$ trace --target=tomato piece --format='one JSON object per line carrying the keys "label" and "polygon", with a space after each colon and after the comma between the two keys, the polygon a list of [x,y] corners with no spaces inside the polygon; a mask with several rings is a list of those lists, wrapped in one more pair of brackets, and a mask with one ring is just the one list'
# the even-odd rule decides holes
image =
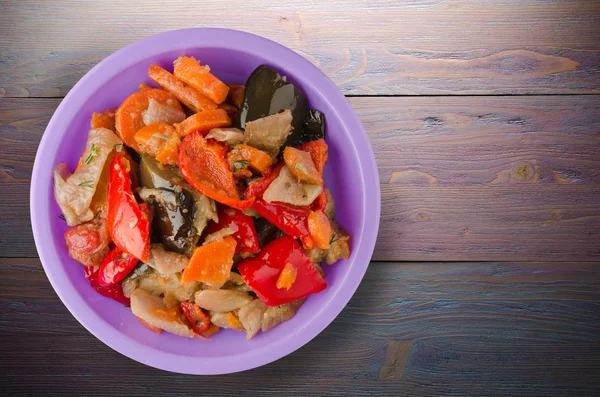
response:
{"label": "tomato piece", "polygon": [[84,271],[86,279],[95,291],[104,296],[111,298],[116,301],[124,305],[129,306],[131,301],[124,294],[122,288],[120,284],[111,286],[102,286],[98,281],[99,268],[94,267],[90,266],[88,267],[84,267]]}
{"label": "tomato piece", "polygon": [[180,304],[182,311],[189,323],[191,327],[194,332],[200,335],[204,334],[210,329],[212,324],[209,317],[200,307],[195,304],[190,302],[185,301]]}
{"label": "tomato piece", "polygon": [[121,250],[144,262],[148,260],[150,252],[150,220],[147,212],[137,202],[132,191],[130,171],[131,171],[130,161],[118,153],[111,164],[109,172],[108,193],[108,213],[107,218],[110,234],[115,245]]}
{"label": "tomato piece", "polygon": [[115,247],[107,254],[99,270],[98,281],[102,286],[107,286],[114,285],[118,283],[131,273],[138,263],[138,259],[133,256],[126,253]]}
{"label": "tomato piece", "polygon": [[213,140],[206,140],[200,131],[196,131],[185,137],[182,141],[179,148],[179,166],[182,174],[188,183],[200,192],[216,201],[234,208],[245,210],[251,207],[254,200],[240,200],[231,169],[224,155],[228,148],[223,144]]}
{"label": "tomato piece", "polygon": [[240,254],[241,252],[256,253],[260,251],[260,248],[253,218],[236,209],[230,208],[225,208],[221,207],[218,213],[219,223],[213,223],[208,227],[207,232],[209,235],[225,228],[230,228],[237,231],[232,236],[235,240],[237,244],[235,250],[235,254]]}
{"label": "tomato piece", "polygon": [[327,284],[300,245],[295,239],[289,236],[285,236],[271,242],[265,246],[257,257],[244,260],[238,266],[238,270],[246,282],[265,304],[271,306],[280,305],[303,298],[310,294],[319,292],[326,288]]}

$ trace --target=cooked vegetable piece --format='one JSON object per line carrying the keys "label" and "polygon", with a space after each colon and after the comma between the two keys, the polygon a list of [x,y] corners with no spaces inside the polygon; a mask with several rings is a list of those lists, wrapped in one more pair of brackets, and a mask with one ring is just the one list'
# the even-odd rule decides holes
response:
{"label": "cooked vegetable piece", "polygon": [[130,293],[137,288],[142,289],[154,295],[169,296],[173,296],[179,301],[192,300],[194,292],[198,289],[199,283],[197,282],[184,283],[181,281],[182,277],[181,273],[176,273],[170,276],[161,274],[145,264],[144,271],[138,271],[139,267],[131,274],[123,280],[122,285]]}
{"label": "cooked vegetable piece", "polygon": [[224,102],[229,91],[229,87],[211,73],[209,66],[201,66],[199,62],[193,57],[182,56],[174,61],[174,76],[194,88],[217,104]]}
{"label": "cooked vegetable piece", "polygon": [[255,226],[260,247],[262,247],[271,241],[280,236],[277,235],[278,228],[265,218],[261,217],[255,220]]}
{"label": "cooked vegetable piece", "polygon": [[73,226],[92,219],[96,214],[90,208],[97,188],[102,178],[103,171],[114,152],[115,145],[122,144],[121,140],[110,130],[103,128],[89,130],[86,147],[82,155],[83,163],[74,174],[70,173],[65,163],[59,164],[54,171],[54,190],[55,198],[69,226]]}
{"label": "cooked vegetable piece", "polygon": [[154,215],[152,226],[154,237],[164,245],[168,250],[192,256],[191,255],[200,235],[204,229],[209,219],[217,219],[216,208],[214,202],[202,194],[192,191],[191,187],[187,189],[182,189],[186,182],[175,167],[164,167],[160,165],[153,159],[147,155],[142,155],[140,165],[141,182],[143,187],[139,193],[141,198],[151,204],[154,209]]}
{"label": "cooked vegetable piece", "polygon": [[[310,294],[319,292],[326,288],[327,284],[323,278],[316,269],[298,242],[290,236],[284,236],[267,244],[255,258],[246,259],[238,265],[238,270],[247,283],[264,303],[269,306],[279,305],[303,298]],[[278,288],[277,282],[282,272],[286,266],[293,266],[296,270],[296,276],[290,288]]]}
{"label": "cooked vegetable piece", "polygon": [[165,143],[156,153],[156,160],[162,164],[167,165],[177,165],[178,161],[178,151],[180,143],[181,142],[178,134],[174,133],[175,134],[170,135]]}
{"label": "cooked vegetable piece", "polygon": [[219,222],[211,224],[207,229],[208,233],[214,233],[224,229],[230,229],[234,232],[232,235],[236,242],[235,255],[239,254],[243,252],[254,253],[260,251],[259,245],[253,218],[244,214],[239,210],[221,207],[218,214]]}
{"label": "cooked vegetable piece", "polygon": [[263,316],[262,323],[262,332],[266,332],[276,326],[291,319],[303,303],[304,299],[299,300],[276,306],[269,306],[266,310]]}
{"label": "cooked vegetable piece", "polygon": [[308,226],[309,232],[314,242],[316,247],[322,249],[330,249],[330,242],[332,238],[332,228],[329,220],[327,216],[321,211],[312,211],[308,217]]}
{"label": "cooked vegetable piece", "polygon": [[227,102],[234,106],[239,110],[242,108],[244,100],[245,89],[245,85],[229,85],[229,93],[227,98]]}
{"label": "cooked vegetable piece", "polygon": [[253,207],[258,213],[285,233],[295,238],[301,238],[309,236],[308,225],[308,217],[310,213],[309,209],[305,207],[296,207],[280,203],[269,203],[259,200],[254,203]]}
{"label": "cooked vegetable piece", "polygon": [[65,232],[64,237],[65,243],[68,249],[68,253],[70,257],[79,263],[85,266],[99,266],[102,262],[104,258],[109,251],[110,235],[106,222],[102,219],[97,219],[70,228]]}
{"label": "cooked vegetable piece", "polygon": [[317,170],[313,161],[310,153],[291,147],[286,147],[283,156],[285,162],[288,168],[300,182],[306,182],[312,184],[323,184],[323,180],[320,174]]}
{"label": "cooked vegetable piece", "polygon": [[214,139],[224,143],[231,147],[244,142],[245,138],[244,132],[236,128],[214,128],[206,135],[206,139]]}
{"label": "cooked vegetable piece", "polygon": [[145,125],[143,118],[142,113],[148,109],[151,99],[162,105],[166,105],[180,112],[182,111],[181,105],[173,95],[161,89],[152,89],[143,91],[139,91],[132,94],[124,100],[115,113],[115,125],[117,134],[128,147],[136,148],[136,142],[134,138],[135,133]]}
{"label": "cooked vegetable piece", "polygon": [[240,309],[238,313],[238,318],[242,325],[246,331],[246,339],[250,339],[256,335],[261,328],[264,313],[267,309],[267,306],[259,299],[254,299],[253,301],[247,304]]}
{"label": "cooked vegetable piece", "polygon": [[233,262],[233,257],[235,253],[236,242],[233,237],[228,236],[221,241],[216,241],[196,248],[183,273],[182,282],[187,283],[193,281],[198,281],[203,282],[214,288],[219,288],[228,280]]}
{"label": "cooked vegetable piece", "polygon": [[220,109],[225,111],[230,118],[231,120],[235,120],[238,116],[239,112],[237,108],[234,106],[230,104],[226,103],[222,103],[217,107]]}
{"label": "cooked vegetable piece", "polygon": [[99,285],[106,286],[114,285],[121,282],[124,278],[132,272],[138,263],[138,259],[126,253],[115,247],[106,255],[100,268],[98,276]]}
{"label": "cooked vegetable piece", "polygon": [[188,325],[182,318],[181,308],[177,307],[169,309],[165,306],[162,297],[154,296],[143,290],[138,288],[131,294],[131,309],[134,315],[153,326],[159,328],[176,335],[193,338],[197,335]]}
{"label": "cooked vegetable piece", "polygon": [[[317,140],[311,141],[299,147],[299,149],[310,153],[314,164],[320,176],[322,177],[325,165],[328,158],[328,146],[323,138]],[[327,205],[328,197],[325,191],[325,187],[323,183],[324,191],[320,194],[312,205],[313,210],[324,210]]]}
{"label": "cooked vegetable piece", "polygon": [[[303,124],[308,109],[306,96],[302,90],[282,76],[276,70],[264,65],[262,65],[255,69],[246,82],[244,100],[241,108],[239,124],[242,129],[247,129],[247,123],[264,117],[276,114],[285,110],[291,111],[290,118],[293,118],[292,126],[294,131],[302,132]],[[278,148],[285,142],[285,138],[279,145]]]}
{"label": "cooked vegetable piece", "polygon": [[334,221],[332,226],[333,230],[332,235],[330,242],[330,249],[326,251],[325,258],[326,263],[330,265],[336,262],[340,259],[348,259],[350,255],[349,238],[346,232],[342,229],[340,225]]}
{"label": "cooked vegetable piece", "polygon": [[193,187],[201,193],[225,205],[244,210],[249,208],[252,204],[252,200],[240,200],[231,170],[224,156],[227,148],[223,143],[204,139],[201,132],[197,131],[185,137],[180,145],[179,156],[179,166],[184,177]]}
{"label": "cooked vegetable piece", "polygon": [[181,302],[181,309],[193,331],[198,334],[201,335],[205,333],[209,330],[211,326],[211,322],[209,316],[197,305],[191,302]]}
{"label": "cooked vegetable piece", "polygon": [[233,147],[227,154],[227,158],[234,172],[243,170],[248,166],[254,170],[260,172],[261,174],[269,170],[273,163],[272,158],[266,153],[249,145],[241,144]]}
{"label": "cooked vegetable piece", "polygon": [[230,127],[231,123],[231,120],[225,111],[221,109],[216,109],[212,110],[207,110],[196,113],[182,121],[181,123],[174,125],[180,137],[184,137],[193,132],[198,131],[204,135],[214,128]]}
{"label": "cooked vegetable piece", "polygon": [[156,156],[158,152],[166,143],[170,136],[176,134],[175,128],[166,123],[156,123],[154,124],[146,125],[136,132],[134,138],[137,144],[134,148],[137,151],[141,153],[147,153],[152,156]]}
{"label": "cooked vegetable piece", "polygon": [[196,292],[194,299],[197,305],[204,309],[215,312],[229,312],[240,308],[247,304],[253,300],[247,293],[235,290],[213,289],[203,290]]}
{"label": "cooked vegetable piece", "polygon": [[111,164],[108,187],[108,214],[107,219],[110,232],[113,241],[118,248],[144,262],[148,260],[149,254],[150,232],[150,220],[147,214],[141,205],[137,203],[132,191],[130,174],[131,168],[130,161],[120,154],[118,154]]}
{"label": "cooked vegetable piece", "polygon": [[262,197],[265,202],[278,202],[290,204],[298,206],[307,206],[313,203],[323,190],[321,185],[300,182],[291,171],[288,166],[284,166],[281,170],[278,177],[274,180],[264,192]]}
{"label": "cooked vegetable piece", "polygon": [[291,262],[287,262],[284,267],[279,276],[277,280],[276,287],[281,289],[284,288],[288,290],[292,287],[297,277],[297,273],[298,273],[297,269]]}
{"label": "cooked vegetable piece", "polygon": [[110,109],[100,113],[98,112],[93,112],[90,124],[91,129],[104,128],[108,129],[115,132],[115,109]]}
{"label": "cooked vegetable piece", "polygon": [[296,131],[290,136],[286,142],[286,146],[298,147],[308,142],[325,138],[325,118],[323,114],[316,110],[308,110],[308,111],[304,120],[302,131]]}
{"label": "cooked vegetable piece", "polygon": [[202,94],[197,90],[187,85],[166,70],[157,65],[154,64],[149,67],[148,76],[159,85],[172,94],[189,108],[195,112],[199,112],[205,110],[216,109],[217,105],[211,100]]}
{"label": "cooked vegetable piece", "polygon": [[211,231],[210,228],[207,231],[208,235],[206,236],[202,245],[206,245],[213,242],[218,241],[222,241],[225,237],[234,235],[238,231],[237,226],[233,225],[234,228],[226,227],[216,231]]}
{"label": "cooked vegetable piece", "polygon": [[147,262],[147,264],[162,275],[171,276],[183,271],[189,260],[186,256],[178,253],[165,250],[161,244],[151,244],[151,250],[150,248],[151,255]]}
{"label": "cooked vegetable piece", "polygon": [[99,267],[95,266],[85,266],[84,269],[84,273],[87,280],[92,287],[95,291],[102,295],[110,298],[126,306],[130,306],[130,299],[125,296],[122,289],[121,285],[106,286],[102,286],[98,281]]}
{"label": "cooked vegetable piece", "polygon": [[251,146],[263,150],[273,157],[277,156],[281,147],[285,142],[292,130],[292,113],[287,109],[282,112],[247,122],[245,125],[246,143]]}
{"label": "cooked vegetable piece", "polygon": [[285,164],[283,162],[279,162],[269,171],[265,172],[261,178],[258,178],[250,182],[244,194],[246,199],[262,199],[264,193],[271,184],[279,175],[282,169]]}
{"label": "cooked vegetable piece", "polygon": [[150,97],[148,108],[142,112],[142,118],[145,125],[148,125],[156,123],[161,123],[172,124],[181,122],[186,118],[185,113],[180,109],[175,108],[166,104],[162,104]]}

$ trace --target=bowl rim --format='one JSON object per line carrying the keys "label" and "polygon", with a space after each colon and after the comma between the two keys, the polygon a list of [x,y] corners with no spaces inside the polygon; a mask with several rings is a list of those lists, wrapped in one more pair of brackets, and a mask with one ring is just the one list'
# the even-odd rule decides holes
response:
{"label": "bowl rim", "polygon": [[[239,372],[262,366],[290,354],[310,341],[326,328],[340,313],[355,293],[367,269],[374,250],[380,219],[380,188],[378,170],[373,151],[363,126],[354,110],[346,98],[332,81],[312,63],[289,48],[260,36],[236,30],[217,28],[187,28],[160,33],[135,42],[115,52],[97,64],[79,80],[64,98],[54,113],[45,130],[36,153],[32,175],[30,193],[30,215],[35,244],[46,275],[62,302],[76,319],[95,337],[114,350],[134,360],[153,367],[168,371],[186,374],[210,375]],[[345,129],[352,130],[351,144],[360,163],[361,177],[355,179],[362,184],[363,208],[363,220],[355,257],[348,265],[352,268],[341,281],[345,287],[337,293],[308,321],[296,328],[294,332],[265,346],[238,355],[206,358],[183,356],[157,349],[125,336],[84,304],[60,267],[52,265],[59,256],[52,239],[46,237],[51,234],[50,225],[46,221],[50,203],[46,199],[53,178],[48,178],[48,169],[54,168],[58,142],[51,137],[50,131],[66,129],[74,117],[68,117],[68,104],[86,101],[89,95],[126,68],[148,58],[154,53],[168,52],[182,48],[212,48],[229,49],[250,53],[268,52],[270,58],[278,60],[273,63],[294,71],[302,69],[302,84],[307,86],[320,84],[315,91],[324,96],[331,107],[341,114],[340,120]]]}

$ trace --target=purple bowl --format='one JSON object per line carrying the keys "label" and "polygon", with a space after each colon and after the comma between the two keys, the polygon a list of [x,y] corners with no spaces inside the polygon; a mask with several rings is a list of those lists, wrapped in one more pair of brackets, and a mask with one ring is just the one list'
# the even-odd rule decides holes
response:
{"label": "purple bowl", "polygon": [[[79,81],[59,105],[45,131],[36,156],[32,178],[30,207],[33,231],[37,249],[47,276],[59,297],[77,320],[95,336],[113,349],[139,362],[168,371],[191,374],[223,374],[251,369],[274,361],[298,349],[317,335],[339,314],[355,292],[367,268],[374,249],[380,214],[380,193],[378,173],[373,152],[363,127],[348,101],[328,78],[307,60],[289,49],[269,40],[243,32],[220,29],[187,29],[158,34],[121,49],[98,64]],[[52,170],[59,162],[65,162],[73,170],[85,145],[91,113],[116,107],[144,81],[149,82],[146,71],[152,62],[170,68],[174,59],[183,54],[194,56],[210,66],[215,74],[227,83],[244,83],[249,74],[260,64],[270,65],[302,87],[309,99],[310,106],[326,114],[329,159],[325,172],[326,183],[336,199],[336,217],[352,238],[351,257],[326,268],[328,288],[320,293],[309,297],[293,319],[247,341],[243,333],[223,329],[209,341],[193,340],[165,333],[158,335],[148,330],[133,316],[128,308],[98,294],[87,284],[81,267],[68,257],[63,237],[67,224],[59,218],[60,210],[53,197]]]}

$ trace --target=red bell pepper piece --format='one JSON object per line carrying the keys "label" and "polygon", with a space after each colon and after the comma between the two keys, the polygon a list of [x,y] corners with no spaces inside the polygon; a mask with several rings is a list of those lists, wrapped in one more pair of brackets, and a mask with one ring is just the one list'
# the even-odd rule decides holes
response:
{"label": "red bell pepper piece", "polygon": [[231,207],[246,210],[251,207],[253,200],[241,200],[238,195],[232,170],[225,156],[227,148],[224,144],[213,140],[206,140],[199,130],[186,136],[182,141],[179,148],[179,166],[183,176],[195,189],[216,201]]}
{"label": "red bell pepper piece", "polygon": [[[238,266],[238,270],[246,282],[265,304],[271,306],[279,305],[303,298],[312,293],[317,293],[326,288],[327,284],[300,245],[295,239],[289,236],[285,236],[271,242],[265,246],[257,257],[244,260]],[[295,279],[290,287],[277,288],[277,282],[285,266],[295,268]]]}
{"label": "red bell pepper piece", "polygon": [[261,177],[249,183],[244,194],[246,199],[254,199],[258,200],[261,199],[264,193],[272,182],[279,176],[281,170],[286,163],[280,162],[273,167],[270,171],[266,173]]}
{"label": "red bell pepper piece", "polygon": [[311,211],[309,207],[297,207],[281,203],[275,202],[268,203],[264,201],[260,200],[253,203],[253,208],[262,216],[285,233],[294,238],[301,238],[309,235],[308,224],[308,217]]}
{"label": "red bell pepper piece", "polygon": [[207,234],[211,234],[225,228],[230,228],[237,231],[232,236],[236,242],[235,254],[238,254],[242,252],[255,253],[259,252],[260,248],[253,218],[236,209],[230,208],[225,208],[221,207],[218,214],[219,223],[212,223],[208,228]]}
{"label": "red bell pepper piece", "polygon": [[130,299],[125,296],[123,292],[122,288],[120,284],[111,286],[103,286],[99,283],[98,278],[99,271],[96,267],[90,266],[85,266],[84,271],[86,279],[95,291],[104,296],[111,298],[116,301],[126,306],[130,306]]}
{"label": "red bell pepper piece", "polygon": [[131,168],[130,161],[118,153],[111,164],[109,172],[108,191],[108,213],[107,217],[110,234],[115,245],[121,250],[144,262],[148,260],[150,252],[150,221],[147,210],[137,202],[132,192],[130,172]]}
{"label": "red bell pepper piece", "polygon": [[106,287],[117,284],[133,271],[138,262],[137,258],[122,251],[119,248],[115,247],[106,255],[98,273],[98,280],[99,284]]}
{"label": "red bell pepper piece", "polygon": [[[320,176],[322,177],[325,165],[328,158],[328,146],[323,138],[318,140],[311,141],[301,145],[298,149],[305,151],[310,153],[314,164]],[[312,209],[315,211],[323,211],[327,204],[328,200],[324,184],[323,185],[323,190],[317,198],[312,204]]]}
{"label": "red bell pepper piece", "polygon": [[182,311],[189,323],[191,327],[194,332],[201,335],[205,333],[209,330],[211,326],[211,322],[209,316],[198,306],[192,302],[184,301],[180,305]]}

